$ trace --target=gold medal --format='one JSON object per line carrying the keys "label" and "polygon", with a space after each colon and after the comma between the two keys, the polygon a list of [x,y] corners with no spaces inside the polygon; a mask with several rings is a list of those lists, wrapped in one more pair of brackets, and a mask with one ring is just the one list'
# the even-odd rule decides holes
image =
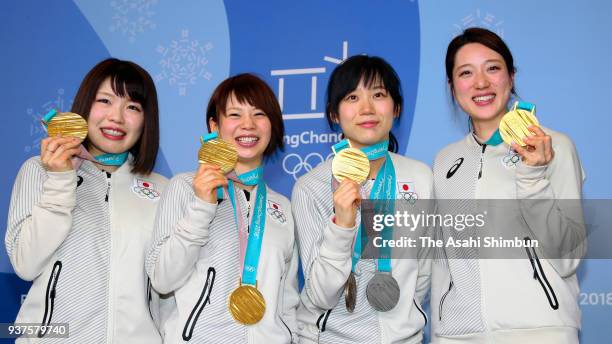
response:
{"label": "gold medal", "polygon": [[499,130],[502,138],[507,144],[511,145],[512,142],[516,142],[519,146],[527,146],[523,140],[526,136],[531,136],[532,134],[528,129],[529,126],[539,126],[539,122],[535,116],[535,107],[530,111],[518,108],[517,109],[518,102],[515,102],[512,110],[505,114],[502,118],[499,126]]}
{"label": "gold medal", "polygon": [[345,148],[335,155],[332,164],[332,171],[333,175],[338,182],[342,182],[346,178],[350,179],[359,184],[362,184],[368,177],[370,170],[370,164],[368,158],[361,150],[354,148]]}
{"label": "gold medal", "polygon": [[355,274],[351,271],[350,275],[345,284],[344,290],[345,298],[345,305],[348,312],[351,313],[354,311],[356,304],[356,288],[357,290]]}
{"label": "gold medal", "polygon": [[202,143],[201,147],[198,153],[198,157],[199,163],[206,163],[220,166],[224,175],[234,170],[238,156],[235,147],[219,138],[215,138]]}
{"label": "gold medal", "polygon": [[229,299],[229,309],[232,316],[236,321],[244,325],[252,325],[258,322],[263,318],[265,311],[265,301],[263,295],[258,291],[256,287],[249,285],[242,285],[232,292]]}
{"label": "gold medal", "polygon": [[69,112],[57,113],[47,124],[48,137],[56,137],[58,134],[62,137],[75,137],[82,140],[86,138],[88,131],[88,126],[86,121],[84,118],[77,114]]}

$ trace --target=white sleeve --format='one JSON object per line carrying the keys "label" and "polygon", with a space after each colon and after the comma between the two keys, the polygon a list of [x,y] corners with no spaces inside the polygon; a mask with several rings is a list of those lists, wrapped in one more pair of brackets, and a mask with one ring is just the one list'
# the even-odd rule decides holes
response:
{"label": "white sleeve", "polygon": [[[434,249],[428,246],[424,247],[422,245],[419,249],[417,258],[418,260],[418,271],[416,285],[415,296],[421,305],[423,305],[430,290],[431,284],[432,261],[434,256]],[[437,214],[436,203],[433,199],[431,200],[421,200],[422,204],[426,204],[425,214]],[[436,238],[436,231],[440,229],[436,227],[427,227],[422,229],[419,235],[421,237],[427,237]],[[431,183],[431,188],[428,195],[433,196],[433,183]]]}
{"label": "white sleeve", "polygon": [[315,307],[319,309],[309,309],[314,313],[320,313],[332,308],[336,305],[351,271],[351,265],[352,247],[359,224],[349,229],[340,227],[333,223],[332,218],[322,215],[313,198],[300,182],[297,182],[293,190],[291,203],[298,236],[298,241],[305,281],[302,299],[307,308]]}
{"label": "white sleeve", "polygon": [[8,255],[15,271],[20,278],[30,281],[35,279],[42,271],[56,251],[68,235],[72,227],[72,211],[76,205],[76,196],[77,176],[74,170],[63,172],[47,172],[41,164],[38,158],[32,158],[25,162],[18,174],[12,191],[5,242]]}
{"label": "white sleeve", "polygon": [[158,292],[165,294],[173,291],[182,286],[194,270],[200,251],[209,242],[209,227],[215,215],[217,205],[205,202],[196,197],[190,184],[179,176],[171,180],[161,197],[154,226],[153,243],[146,257],[146,270],[153,286]]}
{"label": "white sleeve", "polygon": [[297,274],[298,272],[298,249],[296,244],[294,242],[291,260],[287,263],[288,267],[283,277],[283,290],[282,301],[280,305],[281,317],[289,329],[292,335],[292,343],[296,343],[299,341],[297,333],[297,325],[296,312],[299,302],[299,294]]}
{"label": "white sleeve", "polygon": [[547,166],[534,167],[519,163],[517,167],[517,197],[520,201],[522,215],[532,232],[547,256],[554,259],[548,259],[560,276],[565,277],[573,275],[586,251],[586,233],[581,204],[581,194],[584,175],[574,145],[571,140],[564,135],[554,135],[553,140],[554,158]]}

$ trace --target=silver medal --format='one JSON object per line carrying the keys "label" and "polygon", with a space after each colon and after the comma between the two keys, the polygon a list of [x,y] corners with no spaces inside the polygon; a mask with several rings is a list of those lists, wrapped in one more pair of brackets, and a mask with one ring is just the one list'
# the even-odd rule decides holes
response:
{"label": "silver medal", "polygon": [[367,299],[372,308],[380,312],[385,312],[389,311],[395,307],[399,300],[400,294],[400,288],[396,280],[388,273],[377,272],[373,278],[369,282],[366,289],[366,293]]}

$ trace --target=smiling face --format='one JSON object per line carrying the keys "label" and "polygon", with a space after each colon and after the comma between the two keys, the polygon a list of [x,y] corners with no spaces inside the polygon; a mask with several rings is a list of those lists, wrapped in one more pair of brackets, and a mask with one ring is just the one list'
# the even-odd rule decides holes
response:
{"label": "smiling face", "polygon": [[507,105],[509,101],[514,80],[514,73],[510,72],[502,56],[495,51],[479,43],[471,43],[463,46],[456,52],[454,67],[452,71],[452,92],[459,105],[471,118],[474,123],[494,121],[498,123],[507,110]]}
{"label": "smiling face", "polygon": [[143,130],[144,120],[144,114],[142,105],[126,97],[120,97],[112,90],[110,76],[103,81],[98,90],[88,116],[88,128],[89,152],[95,156],[107,153],[122,153],[131,149],[141,136]]}
{"label": "smiling face", "polygon": [[[224,112],[218,116],[218,123],[211,118],[209,122],[210,129],[219,133],[220,138],[236,147],[238,155],[238,164],[243,166],[245,170],[253,169],[261,165],[265,150],[270,142],[271,136],[271,122],[266,113],[248,103],[242,103],[238,101],[233,93],[228,99]],[[239,165],[236,169],[240,169]]]}
{"label": "smiling face", "polygon": [[345,137],[349,139],[355,148],[360,148],[372,145],[378,142],[389,138],[389,134],[394,120],[399,114],[394,110],[394,104],[393,100],[384,86],[379,80],[373,80],[368,88],[361,80],[356,89],[346,95],[341,101],[338,108],[338,114],[334,117],[334,121],[339,124]]}

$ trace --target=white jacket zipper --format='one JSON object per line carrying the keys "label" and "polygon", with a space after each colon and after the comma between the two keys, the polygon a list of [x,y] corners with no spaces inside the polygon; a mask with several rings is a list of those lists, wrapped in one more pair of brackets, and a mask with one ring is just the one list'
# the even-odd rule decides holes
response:
{"label": "white jacket zipper", "polygon": [[110,243],[109,266],[108,298],[107,333],[107,343],[113,343],[114,322],[113,309],[114,307],[113,302],[114,296],[113,273],[114,260],[113,257],[113,235],[112,230],[113,226],[112,221],[112,213],[113,215],[112,207],[111,182],[112,176],[109,172],[103,172],[106,174],[107,188],[106,199],[109,218],[109,235]]}
{"label": "white jacket zipper", "polygon": [[478,175],[478,179],[481,179],[483,171],[484,160],[484,156],[487,145],[488,144],[483,144],[482,147],[482,149],[480,157],[480,166]]}

